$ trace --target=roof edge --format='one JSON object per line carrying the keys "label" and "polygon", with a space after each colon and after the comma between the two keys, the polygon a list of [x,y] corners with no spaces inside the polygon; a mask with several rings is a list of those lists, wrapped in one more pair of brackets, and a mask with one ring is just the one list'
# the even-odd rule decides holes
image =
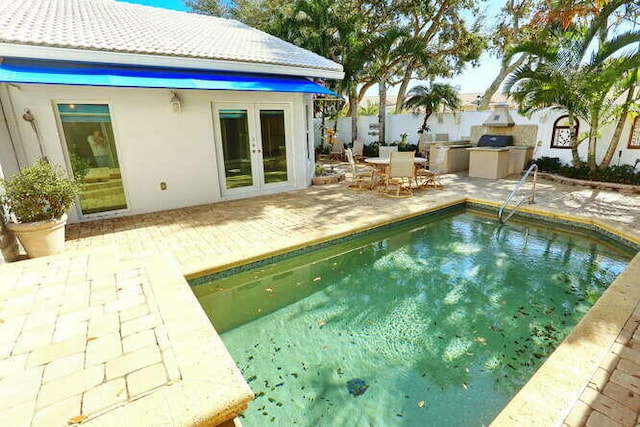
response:
{"label": "roof edge", "polygon": [[252,73],[324,78],[331,79],[341,79],[345,76],[343,70],[337,70],[253,62],[247,62],[183,57],[94,50],[77,49],[57,47],[4,43],[0,42],[0,57],[9,57],[95,63],[106,63],[126,65],[165,67],[172,68],[181,68]]}

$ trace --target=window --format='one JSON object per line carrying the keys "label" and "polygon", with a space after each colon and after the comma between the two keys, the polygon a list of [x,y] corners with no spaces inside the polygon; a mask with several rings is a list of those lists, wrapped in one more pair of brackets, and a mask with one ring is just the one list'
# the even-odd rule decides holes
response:
{"label": "window", "polygon": [[628,148],[633,149],[640,149],[640,116],[636,116],[634,120],[630,135],[628,144]]}
{"label": "window", "polygon": [[[571,125],[569,122],[569,115],[563,115],[558,118],[554,123],[551,144],[551,148],[570,149],[571,147]],[[578,134],[579,128],[579,121],[574,118],[575,133]]]}
{"label": "window", "polygon": [[58,104],[57,108],[64,135],[69,162],[74,175],[81,185],[81,191],[79,197],[80,207],[83,215],[109,211],[126,209],[127,205],[124,188],[120,173],[120,168],[111,121],[109,106],[105,104]]}

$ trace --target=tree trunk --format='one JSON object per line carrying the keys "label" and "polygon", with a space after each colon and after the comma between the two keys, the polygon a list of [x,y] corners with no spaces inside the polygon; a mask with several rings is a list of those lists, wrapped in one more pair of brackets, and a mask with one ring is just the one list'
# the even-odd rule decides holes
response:
{"label": "tree trunk", "polygon": [[358,129],[358,101],[357,90],[356,85],[352,83],[350,90],[349,100],[351,112],[351,144],[357,139]]}
{"label": "tree trunk", "polygon": [[[325,106],[323,101],[321,101],[323,106],[321,110],[322,111],[321,128],[320,130],[321,134],[321,139],[320,150],[324,149],[325,144],[324,143],[325,133],[326,121]],[[337,116],[335,122],[337,123]]]}
{"label": "tree trunk", "polygon": [[358,106],[361,103],[366,93],[375,83],[376,82],[367,82],[363,84],[358,92]]}
{"label": "tree trunk", "polygon": [[415,68],[414,62],[412,60],[406,69],[401,83],[399,89],[396,99],[395,113],[398,114],[401,112],[402,106],[405,100],[408,86],[411,80],[411,77]]}
{"label": "tree trunk", "polygon": [[379,144],[382,145],[385,143],[386,115],[386,100],[387,92],[386,81],[383,77],[378,84],[379,88],[379,101],[378,124],[378,133],[379,131],[378,140]]}
{"label": "tree trunk", "polygon": [[483,111],[489,109],[489,104],[493,95],[499,90],[501,85],[505,78],[526,61],[529,56],[528,54],[522,54],[520,58],[510,65],[502,65],[499,73],[481,97],[481,101],[478,109]]}
{"label": "tree trunk", "polygon": [[582,163],[578,153],[578,148],[579,144],[577,138],[578,138],[577,129],[573,125],[576,120],[574,115],[570,111],[568,114],[568,120],[570,128],[571,153],[573,166],[576,167],[580,166]]}
{"label": "tree trunk", "polygon": [[[609,166],[617,148],[628,113],[630,104],[631,104],[634,98],[634,86],[636,81],[635,77],[630,80],[630,86],[627,92],[627,96],[621,112],[613,135],[603,159],[601,163],[598,167],[599,169],[603,169]],[[637,70],[632,72],[633,76],[637,76]]]}
{"label": "tree trunk", "polygon": [[588,148],[587,163],[591,174],[595,173],[597,167],[596,162],[597,133],[599,124],[599,111],[592,111],[590,115],[590,124],[589,135]]}
{"label": "tree trunk", "polygon": [[430,129],[427,123],[430,116],[431,116],[433,112],[434,111],[430,109],[426,109],[425,113],[425,117],[421,128],[421,133],[428,133]]}

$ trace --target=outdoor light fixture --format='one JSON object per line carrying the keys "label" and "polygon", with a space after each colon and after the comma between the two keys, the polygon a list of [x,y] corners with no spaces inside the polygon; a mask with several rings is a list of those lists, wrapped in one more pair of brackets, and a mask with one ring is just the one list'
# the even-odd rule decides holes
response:
{"label": "outdoor light fixture", "polygon": [[175,92],[171,92],[170,104],[173,112],[176,113],[181,113],[181,106],[182,102],[179,96]]}

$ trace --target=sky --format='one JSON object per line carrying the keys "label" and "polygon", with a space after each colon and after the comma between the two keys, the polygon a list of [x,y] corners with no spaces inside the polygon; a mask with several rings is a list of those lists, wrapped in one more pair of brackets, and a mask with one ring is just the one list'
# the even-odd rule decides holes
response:
{"label": "sky", "polygon": [[162,8],[183,11],[187,11],[189,10],[185,5],[183,0],[117,0],[120,1],[124,1],[129,3],[133,3],[140,4]]}
{"label": "sky", "polygon": [[[473,68],[469,66],[463,73],[445,82],[449,83],[458,88],[460,93],[467,93],[484,92],[498,73],[500,66],[500,61],[484,52],[480,60],[480,67]],[[117,0],[157,7],[176,10],[185,11],[189,10],[185,5],[183,0]],[[487,9],[485,13],[490,17],[497,10],[503,2],[500,0],[490,0],[485,3]],[[377,88],[374,87],[368,91],[367,95],[377,95]],[[389,95],[397,93],[397,87],[389,89]],[[416,81],[416,85],[422,82]]]}

